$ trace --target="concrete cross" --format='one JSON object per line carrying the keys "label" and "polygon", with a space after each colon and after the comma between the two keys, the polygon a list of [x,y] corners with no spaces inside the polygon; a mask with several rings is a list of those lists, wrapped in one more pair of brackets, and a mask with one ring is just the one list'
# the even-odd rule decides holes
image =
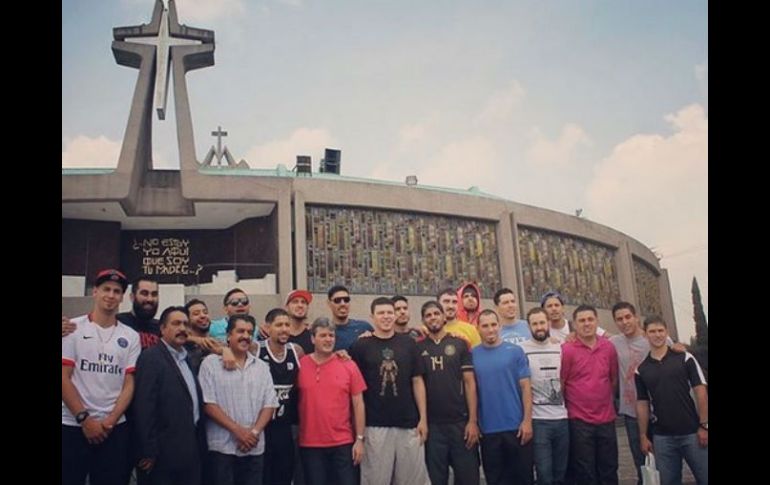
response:
{"label": "concrete cross", "polygon": [[160,121],[165,119],[169,79],[171,75],[171,58],[173,46],[202,44],[205,38],[183,38],[170,34],[169,13],[167,6],[163,5],[158,31],[155,35],[151,36],[144,34],[134,35],[128,34],[119,39],[126,42],[153,45],[157,46],[155,59],[156,63],[155,75],[154,106]]}
{"label": "concrete cross", "polygon": [[218,126],[218,130],[211,133],[211,135],[217,137],[217,147],[215,155],[216,156],[218,165],[221,165],[221,161],[224,154],[221,141],[223,136],[227,136],[229,133],[222,131],[221,126]]}

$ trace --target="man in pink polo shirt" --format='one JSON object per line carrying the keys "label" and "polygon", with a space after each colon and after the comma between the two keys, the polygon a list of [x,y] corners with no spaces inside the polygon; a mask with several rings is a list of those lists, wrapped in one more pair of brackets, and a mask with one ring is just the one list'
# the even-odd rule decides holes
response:
{"label": "man in pink polo shirt", "polygon": [[576,340],[562,346],[561,378],[569,420],[571,458],[578,485],[600,484],[605,485],[618,485],[618,451],[614,422],[616,415],[613,403],[613,391],[618,378],[618,358],[615,348],[609,340],[597,336],[598,315],[596,309],[589,305],[579,305],[573,314],[573,325],[576,331]]}
{"label": "man in pink polo shirt", "polygon": [[330,320],[324,317],[315,319],[310,328],[315,351],[301,358],[297,384],[299,392],[299,443],[305,482],[309,485],[355,485],[358,481],[356,470],[364,455],[365,415],[365,406],[362,392],[368,388],[359,369],[353,360],[342,360],[334,352],[336,327]]}

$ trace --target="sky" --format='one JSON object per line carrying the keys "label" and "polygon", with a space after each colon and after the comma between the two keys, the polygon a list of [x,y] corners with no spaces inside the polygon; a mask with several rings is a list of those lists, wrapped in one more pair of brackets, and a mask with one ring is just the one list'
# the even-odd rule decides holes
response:
{"label": "sky", "polygon": [[[510,200],[572,214],[579,208],[585,218],[623,232],[653,249],[669,274],[680,339],[687,341],[694,332],[690,288],[693,276],[697,278],[708,317],[708,12],[706,0],[580,0],[487,0],[357,1],[349,0],[177,0],[179,23],[216,31],[215,66],[187,73],[197,156],[201,160],[217,140],[210,134],[220,126],[229,134],[222,140],[237,161],[244,158],[251,168],[294,167],[296,154],[311,155],[315,171],[326,147],[342,149],[342,175],[399,181],[416,174],[420,184],[465,189],[471,186]],[[148,23],[154,0],[62,0],[62,167],[115,167],[138,71],[116,64],[111,50],[112,28]],[[171,93],[166,121],[154,123],[153,151],[156,168],[179,167]]]}

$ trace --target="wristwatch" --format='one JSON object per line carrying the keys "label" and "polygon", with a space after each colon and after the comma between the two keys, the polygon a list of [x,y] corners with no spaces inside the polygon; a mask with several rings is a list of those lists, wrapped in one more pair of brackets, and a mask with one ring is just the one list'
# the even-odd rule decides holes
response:
{"label": "wristwatch", "polygon": [[702,424],[701,422],[699,426],[705,430],[708,431],[708,422],[703,422]]}
{"label": "wristwatch", "polygon": [[86,410],[85,410],[76,414],[75,419],[77,424],[80,424],[84,422],[90,415],[90,413]]}
{"label": "wristwatch", "polygon": [[356,439],[363,442],[364,440],[365,442],[365,436],[363,435],[358,435],[357,434]]}

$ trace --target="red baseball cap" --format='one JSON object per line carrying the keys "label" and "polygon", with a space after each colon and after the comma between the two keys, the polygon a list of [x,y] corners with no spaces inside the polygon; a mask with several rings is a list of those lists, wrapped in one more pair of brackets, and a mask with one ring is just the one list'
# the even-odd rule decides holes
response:
{"label": "red baseball cap", "polygon": [[295,298],[300,297],[305,299],[308,304],[310,304],[313,298],[311,293],[309,291],[300,289],[295,289],[290,292],[286,300],[286,305]]}

